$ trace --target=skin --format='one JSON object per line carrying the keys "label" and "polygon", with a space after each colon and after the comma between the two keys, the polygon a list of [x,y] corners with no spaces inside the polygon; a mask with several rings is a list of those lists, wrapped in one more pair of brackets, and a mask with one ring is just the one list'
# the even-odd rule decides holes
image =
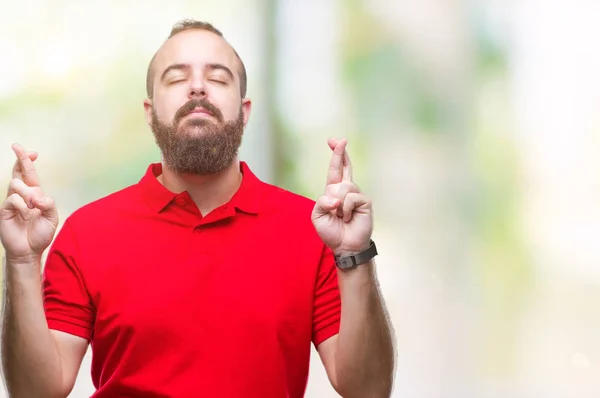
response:
{"label": "skin", "polygon": [[[2,357],[6,384],[12,397],[66,397],[71,390],[88,345],[86,340],[48,329],[44,315],[40,281],[41,255],[53,239],[58,223],[58,215],[54,201],[43,192],[33,162],[38,157],[15,144],[13,150],[17,158],[7,198],[0,209],[0,239],[6,250],[6,283]],[[389,397],[392,388],[394,364],[392,331],[378,287],[374,260],[353,269],[338,272],[342,306],[340,333],[320,344],[317,348],[333,387],[344,397]],[[219,108],[226,121],[235,119],[242,109],[245,126],[251,113],[251,100],[241,97],[238,72],[240,64],[232,48],[223,38],[207,31],[193,30],[180,33],[170,39],[159,49],[153,65],[154,94],[143,102],[147,123],[151,125],[153,108],[162,122],[170,122],[179,108],[192,98],[203,98]],[[373,226],[372,204],[353,181],[351,163],[346,148],[347,140],[331,138],[328,142],[332,154],[323,195],[317,200],[312,216],[316,231],[325,244],[337,254],[356,253],[368,248]],[[237,158],[228,169],[215,175],[179,175],[163,165],[163,174],[157,179],[172,192],[187,191],[204,215],[228,201],[239,188],[242,177]],[[194,113],[185,118],[214,118],[208,114]]]}
{"label": "skin", "polygon": [[[343,271],[338,269],[338,279],[341,295],[342,309],[339,335],[334,336],[320,344],[317,348],[331,383],[337,392],[344,397],[389,397],[392,391],[394,369],[395,365],[392,327],[378,286],[374,259],[353,269]],[[369,247],[373,228],[372,202],[362,193],[352,178],[353,173],[350,159],[346,150],[347,140],[331,138],[327,141],[332,153],[324,193],[317,201],[312,214],[312,220],[316,230],[323,242],[337,255],[345,255],[362,252]]]}
{"label": "skin", "polygon": [[6,251],[5,284],[3,307],[2,352],[3,375],[10,397],[66,397],[71,390],[88,344],[84,339],[48,329],[44,312],[41,284],[41,255],[53,239],[58,223],[58,214],[54,201],[43,193],[33,162],[38,156],[34,153],[27,153],[20,145],[14,144],[12,148],[17,157],[6,199],[0,208],[0,239]]}
{"label": "skin", "polygon": [[[191,99],[196,98],[206,99],[218,108],[226,121],[234,120],[239,114],[241,105],[244,118],[244,127],[248,123],[251,111],[251,99],[241,98],[239,76],[240,64],[231,46],[222,38],[208,31],[190,30],[178,34],[170,39],[159,49],[152,68],[154,75],[154,89],[153,98],[144,100],[144,107],[147,123],[151,126],[153,106],[161,122],[171,121],[178,109]],[[187,190],[202,214],[206,214],[229,200],[241,184],[241,174],[239,168],[239,163],[236,159],[227,170],[217,175],[202,176],[192,175],[177,175],[163,165],[163,173],[158,180],[165,186],[176,194]],[[203,114],[187,115],[182,122],[191,117],[215,119],[211,116]],[[202,48],[202,51],[189,51],[195,48]],[[175,64],[183,67],[172,68]]]}

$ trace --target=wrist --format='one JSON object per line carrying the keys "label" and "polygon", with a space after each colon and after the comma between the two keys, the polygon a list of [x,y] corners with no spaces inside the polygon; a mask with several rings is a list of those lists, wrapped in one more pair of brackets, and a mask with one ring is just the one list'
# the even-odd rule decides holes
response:
{"label": "wrist", "polygon": [[357,245],[356,250],[353,248],[334,251],[334,257],[337,267],[344,270],[352,269],[365,263],[369,262],[378,254],[376,246],[373,240],[369,240],[368,245]]}
{"label": "wrist", "polygon": [[41,270],[41,260],[42,256],[34,254],[30,255],[22,256],[13,256],[6,254],[4,257],[5,269],[8,276],[13,275],[27,277],[25,276],[39,275]]}
{"label": "wrist", "polygon": [[369,249],[372,244],[372,240],[368,240],[367,242],[357,245],[350,246],[346,247],[341,246],[332,251],[335,256],[346,256],[355,255],[359,253],[363,252]]}

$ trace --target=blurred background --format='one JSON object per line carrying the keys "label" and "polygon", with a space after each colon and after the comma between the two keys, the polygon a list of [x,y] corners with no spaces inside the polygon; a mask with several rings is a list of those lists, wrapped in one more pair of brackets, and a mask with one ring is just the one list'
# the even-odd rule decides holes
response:
{"label": "blurred background", "polygon": [[[398,363],[394,398],[596,397],[600,395],[600,160],[600,54],[598,47],[600,2],[589,0],[235,0],[171,1],[113,0],[25,0],[11,3],[0,14],[0,183],[7,186],[14,157],[9,145],[15,141],[41,154],[36,163],[46,192],[56,199],[62,220],[80,206],[137,181],[159,154],[142,113],[147,63],[177,20],[191,18],[210,21],[220,28],[245,60],[254,107],[241,152],[260,178],[316,199],[323,190],[330,152],[325,141],[330,136],[347,136],[357,184],[374,199],[379,276],[398,338]],[[317,355],[313,355],[307,397],[335,397]],[[90,397],[89,355],[83,365],[72,397]]]}

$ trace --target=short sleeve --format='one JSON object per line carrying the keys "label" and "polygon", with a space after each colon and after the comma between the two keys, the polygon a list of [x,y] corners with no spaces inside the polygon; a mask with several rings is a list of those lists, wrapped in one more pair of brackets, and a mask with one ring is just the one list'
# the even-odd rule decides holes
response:
{"label": "short sleeve", "polygon": [[44,308],[49,328],[90,340],[92,334],[95,311],[81,271],[78,266],[78,247],[72,227],[68,219],[58,233],[49,251],[43,271],[43,288]]}
{"label": "short sleeve", "polygon": [[315,347],[332,336],[338,334],[339,330],[341,314],[341,303],[338,282],[337,269],[334,260],[333,254],[329,248],[325,247],[321,259],[316,281],[313,314],[313,325],[312,340]]}

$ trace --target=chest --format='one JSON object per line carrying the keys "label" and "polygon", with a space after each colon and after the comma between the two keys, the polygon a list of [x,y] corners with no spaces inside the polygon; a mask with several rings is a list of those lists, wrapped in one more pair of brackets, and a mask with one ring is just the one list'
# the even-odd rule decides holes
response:
{"label": "chest", "polygon": [[91,295],[96,306],[95,338],[113,340],[125,337],[132,341],[148,342],[160,339],[188,345],[200,338],[207,340],[228,337],[234,339],[244,332],[247,338],[270,337],[277,339],[299,332],[309,337],[311,324],[315,265],[309,257],[297,256],[292,263],[288,254],[294,249],[271,232],[252,229],[230,232],[231,228],[182,229],[170,226],[158,232],[126,237],[125,231],[117,234],[110,245],[112,249],[96,257],[94,267],[98,272],[92,283]]}

